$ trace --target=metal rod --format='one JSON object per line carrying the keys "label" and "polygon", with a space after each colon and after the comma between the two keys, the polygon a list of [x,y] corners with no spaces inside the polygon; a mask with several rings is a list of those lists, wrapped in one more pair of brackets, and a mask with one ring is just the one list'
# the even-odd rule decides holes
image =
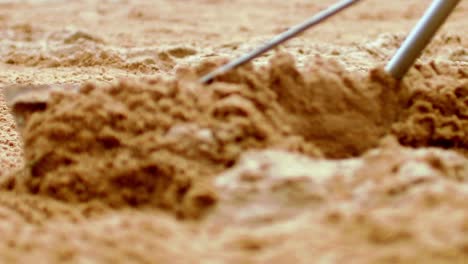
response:
{"label": "metal rod", "polygon": [[248,62],[253,59],[279,45],[303,32],[309,28],[320,23],[336,14],[345,9],[360,1],[361,0],[345,0],[339,2],[325,10],[316,15],[312,17],[300,24],[295,26],[288,30],[278,35],[272,39],[264,45],[241,57],[225,65],[202,77],[200,80],[201,83],[207,83],[213,80],[217,76],[225,73]]}
{"label": "metal rod", "polygon": [[399,49],[391,60],[387,65],[385,69],[387,73],[388,73],[396,79],[402,79],[407,72],[421,54],[424,49],[430,42],[433,37],[456,7],[460,0],[434,0],[429,8]]}

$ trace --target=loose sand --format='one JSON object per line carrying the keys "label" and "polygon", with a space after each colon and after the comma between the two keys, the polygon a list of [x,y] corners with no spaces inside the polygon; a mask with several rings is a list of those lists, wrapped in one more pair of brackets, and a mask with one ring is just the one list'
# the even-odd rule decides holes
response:
{"label": "loose sand", "polygon": [[0,263],[232,263],[468,263],[468,77],[468,3],[464,1],[402,82],[395,81],[381,69],[431,1],[391,1],[369,0],[248,65],[217,78],[211,85],[199,85],[197,78],[323,8],[334,1],[221,0],[165,1],[1,1],[0,6],[0,83],[3,87],[0,100]]}

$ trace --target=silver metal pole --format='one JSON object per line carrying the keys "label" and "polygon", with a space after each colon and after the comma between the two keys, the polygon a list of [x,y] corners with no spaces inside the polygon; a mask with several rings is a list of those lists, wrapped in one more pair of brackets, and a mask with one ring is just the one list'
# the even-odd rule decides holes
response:
{"label": "silver metal pole", "polygon": [[387,73],[388,73],[396,79],[402,79],[407,72],[421,54],[424,49],[429,43],[438,30],[443,24],[455,8],[460,1],[461,0],[434,0],[429,8],[399,49],[391,60],[387,65],[385,69]]}
{"label": "silver metal pole", "polygon": [[360,1],[361,0],[343,0],[314,16],[302,23],[293,27],[287,31],[284,32],[278,35],[264,45],[249,53],[227,64],[204,76],[200,80],[201,83],[208,83],[216,77],[246,63],[262,54],[267,51],[296,36],[311,27],[322,22],[328,18],[332,17],[334,15]]}

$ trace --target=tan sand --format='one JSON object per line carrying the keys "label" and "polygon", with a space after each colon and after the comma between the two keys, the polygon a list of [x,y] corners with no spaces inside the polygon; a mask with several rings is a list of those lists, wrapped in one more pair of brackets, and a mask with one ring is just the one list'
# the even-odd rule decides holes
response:
{"label": "tan sand", "polygon": [[467,2],[462,2],[453,16],[402,83],[394,81],[381,70],[430,1],[368,1],[283,46],[280,52],[271,52],[248,65],[220,77],[207,87],[196,82],[198,77],[317,11],[334,1],[243,1],[97,1],[81,1],[13,1],[0,3],[1,64],[0,84],[4,84],[0,101],[0,263],[237,263],[466,263],[468,259],[468,214],[465,209],[468,196],[468,75]]}

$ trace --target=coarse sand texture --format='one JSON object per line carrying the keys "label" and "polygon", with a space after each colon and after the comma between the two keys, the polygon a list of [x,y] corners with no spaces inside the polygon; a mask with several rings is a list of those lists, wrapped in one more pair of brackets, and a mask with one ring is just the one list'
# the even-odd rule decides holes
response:
{"label": "coarse sand texture", "polygon": [[468,27],[468,2],[463,1],[402,81],[393,80],[383,69],[432,0],[367,0],[246,65],[217,77],[211,84],[201,85],[198,78],[332,4],[335,0],[189,1],[150,0],[104,1],[0,1],[0,263],[297,263],[301,264],[320,263],[468,263]]}

